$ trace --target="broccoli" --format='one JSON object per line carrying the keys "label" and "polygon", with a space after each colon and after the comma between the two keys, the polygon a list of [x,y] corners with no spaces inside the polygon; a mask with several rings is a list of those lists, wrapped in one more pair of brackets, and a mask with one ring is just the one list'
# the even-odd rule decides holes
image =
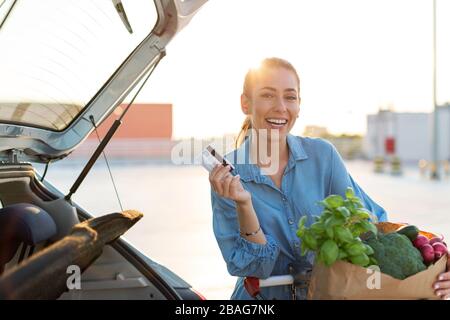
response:
{"label": "broccoli", "polygon": [[404,235],[396,233],[390,233],[386,234],[379,234],[377,238],[374,234],[364,241],[374,250],[374,256],[382,272],[398,279],[402,280],[426,269],[426,267],[423,262],[423,259],[419,251],[413,245],[409,239]]}

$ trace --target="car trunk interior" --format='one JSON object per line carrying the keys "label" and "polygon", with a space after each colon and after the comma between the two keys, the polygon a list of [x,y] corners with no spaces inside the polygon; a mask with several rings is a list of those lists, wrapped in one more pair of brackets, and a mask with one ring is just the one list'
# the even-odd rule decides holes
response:
{"label": "car trunk interior", "polygon": [[[22,242],[10,255],[0,270],[4,269],[4,274],[22,262],[26,262],[28,258],[64,237],[70,233],[74,225],[84,219],[80,208],[76,208],[62,198],[60,198],[51,192],[37,179],[35,170],[31,164],[1,164],[0,169],[0,199],[3,207],[0,214],[7,208],[16,204],[23,203],[34,205],[44,210],[51,218],[56,226],[56,231],[44,237],[41,232],[39,242],[28,244]],[[166,299],[167,295],[163,294],[149,279],[149,277],[145,275],[112,245],[105,245],[101,254],[81,275],[81,289],[67,290],[58,298],[63,299]],[[11,248],[11,243],[0,243],[1,252],[6,252],[6,248]],[[9,234],[16,230],[8,230]]]}

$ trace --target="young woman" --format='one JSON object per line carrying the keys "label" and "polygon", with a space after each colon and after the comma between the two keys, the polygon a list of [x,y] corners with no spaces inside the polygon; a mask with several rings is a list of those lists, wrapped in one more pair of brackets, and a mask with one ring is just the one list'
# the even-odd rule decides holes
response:
{"label": "young woman", "polygon": [[[289,62],[278,58],[264,59],[258,69],[252,69],[246,74],[241,101],[242,112],[247,116],[237,141],[237,149],[225,157],[234,165],[233,175],[230,171],[230,166],[217,166],[209,175],[212,191],[213,227],[216,238],[230,274],[239,277],[231,299],[253,299],[245,290],[243,283],[244,277],[251,276],[264,279],[270,276],[305,272],[312,269],[313,255],[301,256],[300,241],[296,234],[298,220],[306,214],[312,222],[312,216],[319,215],[323,209],[316,203],[331,194],[344,195],[347,187],[351,187],[367,208],[381,221],[387,220],[386,211],[369,198],[348,173],[340,156],[332,145],[324,140],[294,136],[289,133],[299,115],[300,107],[300,81],[297,72]],[[266,299],[292,299],[291,286],[275,286],[261,289],[261,295]],[[308,289],[304,288],[296,291],[297,299],[304,299]],[[444,282],[450,289],[450,282]],[[445,275],[450,280],[450,273]]]}

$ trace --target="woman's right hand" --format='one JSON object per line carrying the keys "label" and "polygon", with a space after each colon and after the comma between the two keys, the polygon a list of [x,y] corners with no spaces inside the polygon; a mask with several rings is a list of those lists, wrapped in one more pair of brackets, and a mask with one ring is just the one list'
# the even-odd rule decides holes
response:
{"label": "woman's right hand", "polygon": [[214,191],[219,195],[226,198],[233,200],[238,204],[244,204],[248,203],[251,199],[251,195],[248,191],[244,189],[240,181],[240,175],[233,176],[230,172],[230,165],[224,166],[218,163],[209,175],[209,180]]}

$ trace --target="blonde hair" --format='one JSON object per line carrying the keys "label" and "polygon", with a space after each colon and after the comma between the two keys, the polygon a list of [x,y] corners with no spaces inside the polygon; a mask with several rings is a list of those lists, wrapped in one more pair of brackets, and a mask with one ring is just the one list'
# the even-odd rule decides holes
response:
{"label": "blonde hair", "polygon": [[[285,60],[277,57],[273,57],[271,58],[267,58],[263,60],[258,68],[253,68],[249,69],[245,77],[244,81],[243,90],[243,94],[248,97],[251,97],[251,93],[255,82],[258,76],[259,75],[268,69],[279,68],[284,68],[293,72],[297,80],[298,86],[298,91],[299,93],[300,79],[296,70],[292,64]],[[244,121],[240,131],[236,139],[236,143],[235,144],[237,148],[243,143],[247,136],[249,131],[252,127],[251,116],[247,115]]]}

